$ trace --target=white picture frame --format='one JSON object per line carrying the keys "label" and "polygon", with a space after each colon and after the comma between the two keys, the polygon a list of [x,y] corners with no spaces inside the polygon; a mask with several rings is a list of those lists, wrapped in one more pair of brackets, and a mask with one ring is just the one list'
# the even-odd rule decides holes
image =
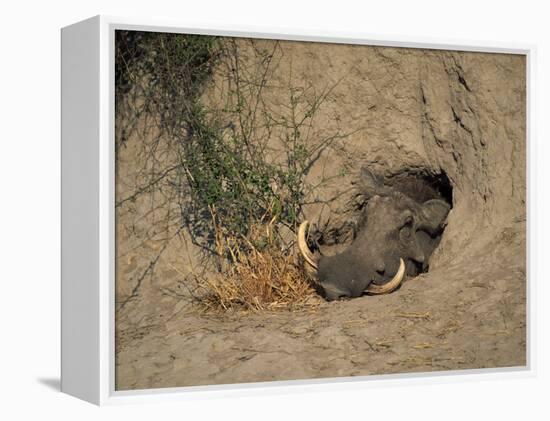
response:
{"label": "white picture frame", "polygon": [[258,28],[227,25],[196,26],[178,22],[97,16],[62,29],[62,333],[62,367],[61,388],[63,392],[99,405],[110,404],[208,398],[219,396],[234,396],[305,391],[377,387],[383,384],[434,383],[495,378],[529,377],[536,373],[536,361],[534,353],[534,281],[527,270],[527,366],[518,368],[471,370],[414,374],[405,374],[228,385],[201,386],[116,392],[114,378],[115,225],[114,218],[114,31],[119,29],[323,42],[331,42],[385,46],[488,52],[525,55],[527,60],[527,179],[528,201],[527,249],[528,269],[533,266],[529,245],[533,240],[530,223],[533,219],[530,182],[533,167],[530,117],[533,111],[533,61],[536,53],[534,46],[438,40],[391,38],[355,33],[325,33],[299,30],[283,31],[276,28]]}

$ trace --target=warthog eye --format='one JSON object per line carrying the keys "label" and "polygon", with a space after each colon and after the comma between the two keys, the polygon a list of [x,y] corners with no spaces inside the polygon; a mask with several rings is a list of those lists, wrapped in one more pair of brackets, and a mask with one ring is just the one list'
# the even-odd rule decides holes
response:
{"label": "warthog eye", "polygon": [[405,220],[403,225],[400,230],[400,235],[403,240],[407,240],[411,237],[413,230],[413,220],[412,216],[408,216]]}

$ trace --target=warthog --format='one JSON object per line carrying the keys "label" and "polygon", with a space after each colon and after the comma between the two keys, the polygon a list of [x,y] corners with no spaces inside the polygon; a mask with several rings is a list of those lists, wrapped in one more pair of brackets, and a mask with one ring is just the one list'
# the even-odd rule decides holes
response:
{"label": "warthog", "polygon": [[[373,294],[383,294],[391,292],[400,285],[405,274],[414,276],[427,268],[429,258],[439,241],[450,206],[441,197],[433,189],[431,194],[415,194],[414,183],[393,183],[375,176],[369,171],[363,168],[360,180],[361,193],[367,201],[362,210],[356,235],[351,245],[342,253],[332,256],[324,256],[311,251],[307,243],[308,221],[302,222],[298,232],[298,246],[305,260],[316,272],[317,282],[328,301],[346,297],[358,297],[364,293]],[[418,201],[417,197],[432,197],[431,199]]]}

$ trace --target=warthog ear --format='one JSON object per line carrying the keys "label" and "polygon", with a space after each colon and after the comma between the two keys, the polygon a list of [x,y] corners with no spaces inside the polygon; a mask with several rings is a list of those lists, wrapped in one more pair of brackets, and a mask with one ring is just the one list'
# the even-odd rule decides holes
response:
{"label": "warthog ear", "polygon": [[384,185],[383,178],[375,176],[368,168],[362,167],[359,181],[357,183],[361,192],[366,198],[370,198],[376,195],[383,195],[387,189]]}
{"label": "warthog ear", "polygon": [[450,205],[443,200],[435,199],[424,202],[421,206],[419,218],[418,228],[426,230],[429,234],[436,234],[442,226],[450,210]]}

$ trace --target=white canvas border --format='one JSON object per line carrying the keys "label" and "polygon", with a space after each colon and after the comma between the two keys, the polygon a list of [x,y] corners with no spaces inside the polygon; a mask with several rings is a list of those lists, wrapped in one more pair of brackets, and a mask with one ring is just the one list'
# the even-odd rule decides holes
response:
{"label": "white canvas border", "polygon": [[[378,36],[373,34],[313,31],[296,28],[260,28],[251,26],[199,24],[153,19],[140,19],[99,16],[100,40],[100,113],[99,130],[100,134],[99,157],[99,279],[99,343],[100,381],[99,404],[113,404],[175,401],[231,396],[235,397],[303,392],[344,390],[354,388],[409,386],[421,384],[434,384],[532,377],[536,375],[536,343],[535,284],[532,270],[535,266],[531,245],[536,243],[535,234],[531,228],[536,216],[533,192],[536,172],[534,156],[535,146],[532,137],[535,76],[534,64],[536,52],[534,45],[471,41],[465,43],[457,40],[413,38]],[[115,29],[123,29],[213,35],[359,44],[415,48],[454,50],[527,55],[527,120],[526,125],[527,147],[527,361],[526,367],[400,374],[308,380],[282,381],[277,382],[186,387],[125,391],[114,391],[115,362],[114,345],[115,246],[114,175],[114,42],[113,35]]]}

